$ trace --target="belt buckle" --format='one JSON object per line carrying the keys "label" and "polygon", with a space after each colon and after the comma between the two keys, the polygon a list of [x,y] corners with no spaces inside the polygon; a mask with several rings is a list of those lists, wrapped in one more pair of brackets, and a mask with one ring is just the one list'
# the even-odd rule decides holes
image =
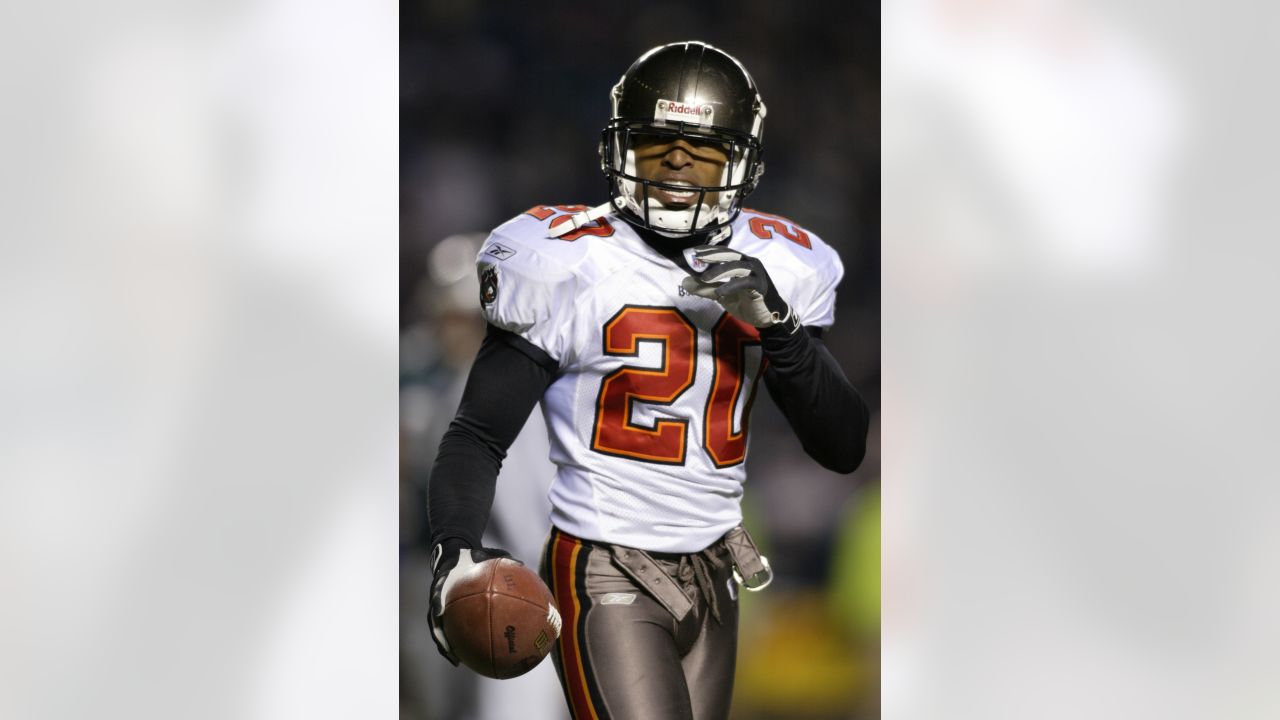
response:
{"label": "belt buckle", "polygon": [[[767,557],[760,554],[759,558],[762,565],[763,569],[757,572],[750,578],[751,584],[741,576],[736,565],[733,568],[733,575],[738,584],[745,589],[752,592],[757,592],[762,590],[768,586],[772,582],[774,575]],[[764,576],[763,582],[755,584],[760,576]]]}
{"label": "belt buckle", "polygon": [[[774,574],[767,558],[761,554],[744,526],[739,525],[725,534],[724,541],[733,561],[733,575],[738,584],[749,591],[760,591],[772,582]],[[751,572],[750,577],[744,578],[742,572]]]}

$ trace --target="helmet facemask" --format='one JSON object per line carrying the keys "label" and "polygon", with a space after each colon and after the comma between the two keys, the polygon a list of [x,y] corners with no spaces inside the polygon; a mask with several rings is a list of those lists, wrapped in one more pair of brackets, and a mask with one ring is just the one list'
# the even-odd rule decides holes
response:
{"label": "helmet facemask", "polygon": [[[602,151],[602,167],[609,180],[611,200],[616,207],[638,225],[670,237],[677,237],[711,232],[730,224],[740,211],[743,199],[753,190],[761,169],[759,142],[752,138],[729,132],[689,132],[682,128],[665,128],[641,121],[613,120],[604,132]],[[636,167],[635,148],[637,139],[656,137],[673,139],[682,138],[697,144],[713,143],[723,148],[727,159],[718,182],[707,186],[688,186],[641,178]],[[679,193],[692,193],[688,207],[669,207],[655,196],[658,189]]]}

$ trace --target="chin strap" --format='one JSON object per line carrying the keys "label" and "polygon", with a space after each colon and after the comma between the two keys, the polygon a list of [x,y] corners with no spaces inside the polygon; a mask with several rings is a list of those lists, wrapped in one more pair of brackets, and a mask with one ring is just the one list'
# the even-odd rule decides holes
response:
{"label": "chin strap", "polygon": [[[581,228],[612,212],[615,207],[621,209],[626,202],[619,198],[612,201],[569,215],[567,220],[559,222],[548,230],[549,237],[557,238]],[[703,244],[717,245],[727,240],[731,232],[731,227],[728,223],[721,227],[707,236]],[[689,237],[688,233],[665,232],[656,228],[652,230],[666,237]],[[727,220],[727,214],[722,212],[717,214],[717,220],[722,222]]]}
{"label": "chin strap", "polygon": [[560,222],[548,230],[549,236],[557,238],[569,233],[597,220],[612,211],[613,207],[612,201],[568,216],[568,220]]}
{"label": "chin strap", "polygon": [[719,245],[727,241],[731,233],[732,229],[731,225],[725,224],[707,237],[706,244],[715,245]]}

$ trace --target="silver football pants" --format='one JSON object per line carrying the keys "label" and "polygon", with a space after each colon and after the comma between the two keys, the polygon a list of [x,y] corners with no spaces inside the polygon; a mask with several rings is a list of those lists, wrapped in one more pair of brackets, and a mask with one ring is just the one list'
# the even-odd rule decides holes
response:
{"label": "silver football pants", "polygon": [[542,557],[541,573],[556,598],[563,621],[560,639],[552,654],[573,720],[720,720],[728,717],[735,669],[738,611],[737,590],[729,554],[721,540],[702,552],[685,555],[646,553],[629,548],[583,540],[553,528]]}

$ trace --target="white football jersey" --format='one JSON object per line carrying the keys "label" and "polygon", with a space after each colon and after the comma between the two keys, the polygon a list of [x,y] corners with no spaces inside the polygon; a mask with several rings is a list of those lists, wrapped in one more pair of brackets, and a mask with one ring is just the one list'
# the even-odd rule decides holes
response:
{"label": "white football jersey", "polygon": [[[614,213],[557,239],[546,232],[583,206],[538,206],[494,229],[478,256],[483,313],[489,323],[517,334],[556,359],[560,370],[541,402],[551,441],[551,460],[559,467],[550,491],[553,525],[575,536],[659,552],[694,552],[706,548],[740,522],[749,414],[762,374],[762,354],[756,329],[730,316],[716,301],[684,293],[680,282],[688,273],[646,245],[623,219]],[[806,326],[829,327],[833,321],[835,290],[844,272],[837,254],[818,237],[784,218],[745,209],[735,221],[727,245],[762,261],[779,292]]]}

